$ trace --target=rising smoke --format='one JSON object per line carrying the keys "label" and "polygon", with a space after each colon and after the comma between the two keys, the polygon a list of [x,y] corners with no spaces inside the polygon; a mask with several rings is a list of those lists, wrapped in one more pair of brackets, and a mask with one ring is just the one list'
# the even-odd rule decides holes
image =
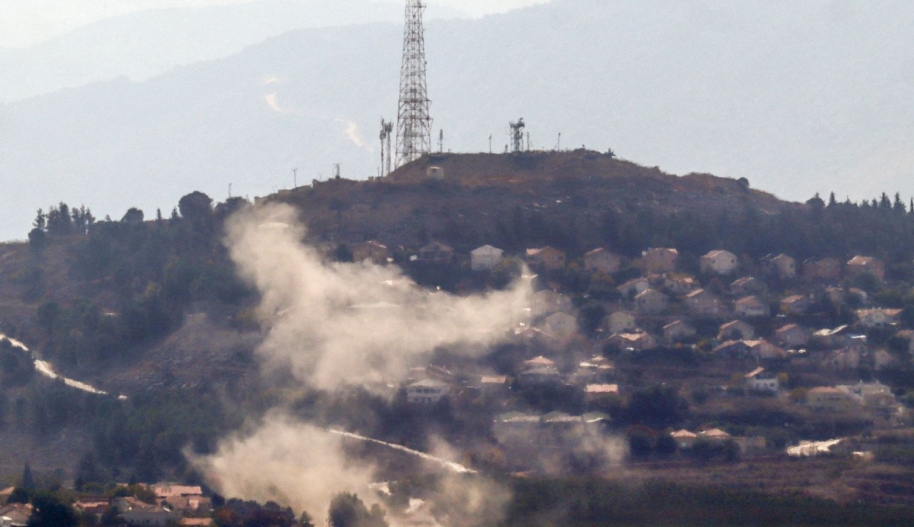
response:
{"label": "rising smoke", "polygon": [[333,389],[346,384],[360,384],[401,380],[415,358],[441,345],[464,343],[467,349],[481,349],[505,336],[508,328],[517,321],[528,303],[531,290],[529,281],[520,282],[508,291],[463,297],[424,290],[405,278],[396,267],[384,267],[366,263],[329,263],[323,260],[317,250],[302,243],[306,231],[290,206],[268,205],[242,211],[229,222],[227,244],[242,276],[257,287],[263,297],[258,314],[269,332],[259,352],[274,364],[289,365],[296,376],[309,386],[322,389]]}
{"label": "rising smoke", "polygon": [[[520,281],[507,291],[463,297],[418,288],[396,268],[362,263],[334,263],[325,261],[316,249],[302,242],[306,232],[291,206],[268,205],[241,210],[228,222],[226,243],[241,276],[259,290],[262,300],[257,313],[267,335],[258,351],[267,365],[289,371],[305,387],[331,391],[353,385],[364,386],[398,384],[420,356],[442,345],[456,345],[465,350],[482,350],[507,335],[507,329],[519,320],[532,292],[529,280]],[[214,486],[228,496],[262,500],[271,500],[322,515],[333,495],[341,491],[364,493],[371,479],[372,467],[351,463],[344,453],[342,437],[278,414],[268,416],[258,429],[222,440],[216,455],[192,459]],[[468,480],[447,480],[447,495],[464,497],[462,507],[487,515],[504,503],[506,492],[483,478]]]}

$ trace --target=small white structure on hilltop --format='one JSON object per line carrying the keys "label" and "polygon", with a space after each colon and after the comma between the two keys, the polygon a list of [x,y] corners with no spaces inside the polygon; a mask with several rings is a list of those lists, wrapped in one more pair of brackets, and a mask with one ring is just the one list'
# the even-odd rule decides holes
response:
{"label": "small white structure on hilltop", "polygon": [[490,245],[485,245],[476,249],[471,252],[471,269],[474,271],[484,271],[494,269],[503,259],[504,251]]}
{"label": "small white structure on hilltop", "polygon": [[407,402],[410,404],[433,404],[437,403],[449,393],[449,386],[442,382],[432,379],[425,379],[412,384],[407,387]]}

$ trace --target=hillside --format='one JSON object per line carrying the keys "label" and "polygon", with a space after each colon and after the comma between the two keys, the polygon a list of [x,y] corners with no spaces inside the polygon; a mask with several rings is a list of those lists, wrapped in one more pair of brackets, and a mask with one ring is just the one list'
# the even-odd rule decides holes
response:
{"label": "hillside", "polygon": [[[745,181],[704,174],[672,175],[603,153],[582,149],[564,152],[527,152],[515,155],[439,154],[424,157],[381,179],[320,181],[249,202],[239,197],[217,203],[199,191],[182,196],[172,213],[153,217],[133,208],[119,220],[89,221],[91,212],[57,206],[38,218],[29,243],[0,244],[0,331],[21,340],[60,373],[110,393],[87,393],[39,375],[28,354],[0,341],[0,439],[11,446],[0,458],[0,477],[15,478],[19,459],[31,457],[37,469],[104,485],[129,475],[143,481],[169,480],[211,484],[223,491],[315,510],[313,493],[286,494],[269,480],[272,473],[294,473],[308,490],[316,457],[345,475],[352,461],[374,467],[383,480],[426,477],[436,471],[398,454],[324,444],[327,429],[345,431],[467,463],[486,477],[510,478],[512,485],[565,485],[582,475],[613,483],[623,469],[634,482],[675,481],[702,495],[717,484],[766,495],[822,497],[843,504],[910,506],[914,499],[909,481],[914,437],[906,429],[914,399],[914,364],[897,329],[914,329],[914,212],[896,196],[859,204],[814,198],[805,203],[785,202]],[[818,412],[805,404],[808,391],[828,385],[856,386],[862,379],[884,390],[887,408]],[[785,323],[810,332],[824,328],[860,332],[789,352],[772,344]],[[549,245],[567,252],[563,262],[513,286],[527,249]],[[786,457],[788,443],[848,437],[837,455],[807,463]],[[672,442],[669,429],[722,433],[734,439],[695,452]],[[655,347],[638,351],[623,342],[609,315],[630,313],[640,335],[654,339]],[[641,253],[652,246],[678,249],[674,271],[650,274]],[[434,405],[411,401],[407,386],[419,378],[454,391]],[[485,243],[504,249],[506,258],[491,270],[471,270],[468,252]],[[763,366],[785,384],[778,395],[752,393],[744,375]],[[373,238],[390,248],[379,267],[353,261],[355,244]],[[758,315],[740,315],[731,309],[744,295],[735,283],[756,277]],[[831,257],[841,269],[835,277],[808,277],[803,260]],[[618,255],[614,269],[587,269],[585,253],[600,246]],[[433,240],[452,246],[456,255],[438,262],[420,258],[420,248]],[[878,273],[853,274],[846,262],[855,254],[882,258]],[[864,328],[856,310],[865,307],[896,319],[887,327]],[[756,334],[734,343],[719,327],[736,316]],[[550,447],[529,452],[525,434],[511,435],[517,418]],[[597,444],[549,427],[585,421]],[[726,254],[733,269],[711,273],[702,257],[709,251]],[[700,287],[715,303],[714,311],[694,313],[691,295]],[[529,376],[528,364],[550,364],[544,373],[562,382],[541,384]],[[666,330],[676,320],[693,330],[681,343],[666,339]],[[634,295],[640,285],[663,298],[651,311]],[[614,383],[614,394],[590,397],[591,380]],[[792,275],[780,276],[770,255],[793,261]],[[312,445],[310,433],[328,456],[288,454]],[[749,346],[775,350],[766,356],[719,350]],[[247,456],[258,460],[257,481],[248,483]],[[875,452],[871,465],[849,457],[857,450]],[[857,361],[843,366],[845,346],[856,346]],[[500,389],[480,385],[482,376],[502,378]],[[755,450],[737,445],[752,437],[766,445]],[[807,311],[784,307],[799,297]],[[611,373],[589,372],[599,360]]]}

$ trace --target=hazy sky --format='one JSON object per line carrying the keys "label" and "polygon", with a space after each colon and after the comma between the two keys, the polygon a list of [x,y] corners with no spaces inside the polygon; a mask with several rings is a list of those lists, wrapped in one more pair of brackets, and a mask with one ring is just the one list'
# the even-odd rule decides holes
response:
{"label": "hazy sky", "polygon": [[[148,9],[174,7],[199,7],[203,6],[247,3],[251,0],[0,0],[0,46],[25,46],[41,42],[59,34],[88,23],[112,16]],[[505,11],[514,8],[548,2],[548,0],[429,0],[441,5],[455,8],[475,16]]]}

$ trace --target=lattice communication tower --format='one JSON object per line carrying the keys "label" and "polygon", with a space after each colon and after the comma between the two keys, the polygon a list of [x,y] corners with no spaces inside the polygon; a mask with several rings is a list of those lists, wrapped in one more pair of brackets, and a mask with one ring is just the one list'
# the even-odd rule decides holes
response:
{"label": "lattice communication tower", "polygon": [[431,136],[432,120],[429,113],[430,101],[427,96],[426,67],[423,20],[423,13],[426,7],[422,0],[407,0],[405,15],[404,44],[401,70],[399,107],[397,125],[397,141],[396,168],[417,159],[431,150]]}

